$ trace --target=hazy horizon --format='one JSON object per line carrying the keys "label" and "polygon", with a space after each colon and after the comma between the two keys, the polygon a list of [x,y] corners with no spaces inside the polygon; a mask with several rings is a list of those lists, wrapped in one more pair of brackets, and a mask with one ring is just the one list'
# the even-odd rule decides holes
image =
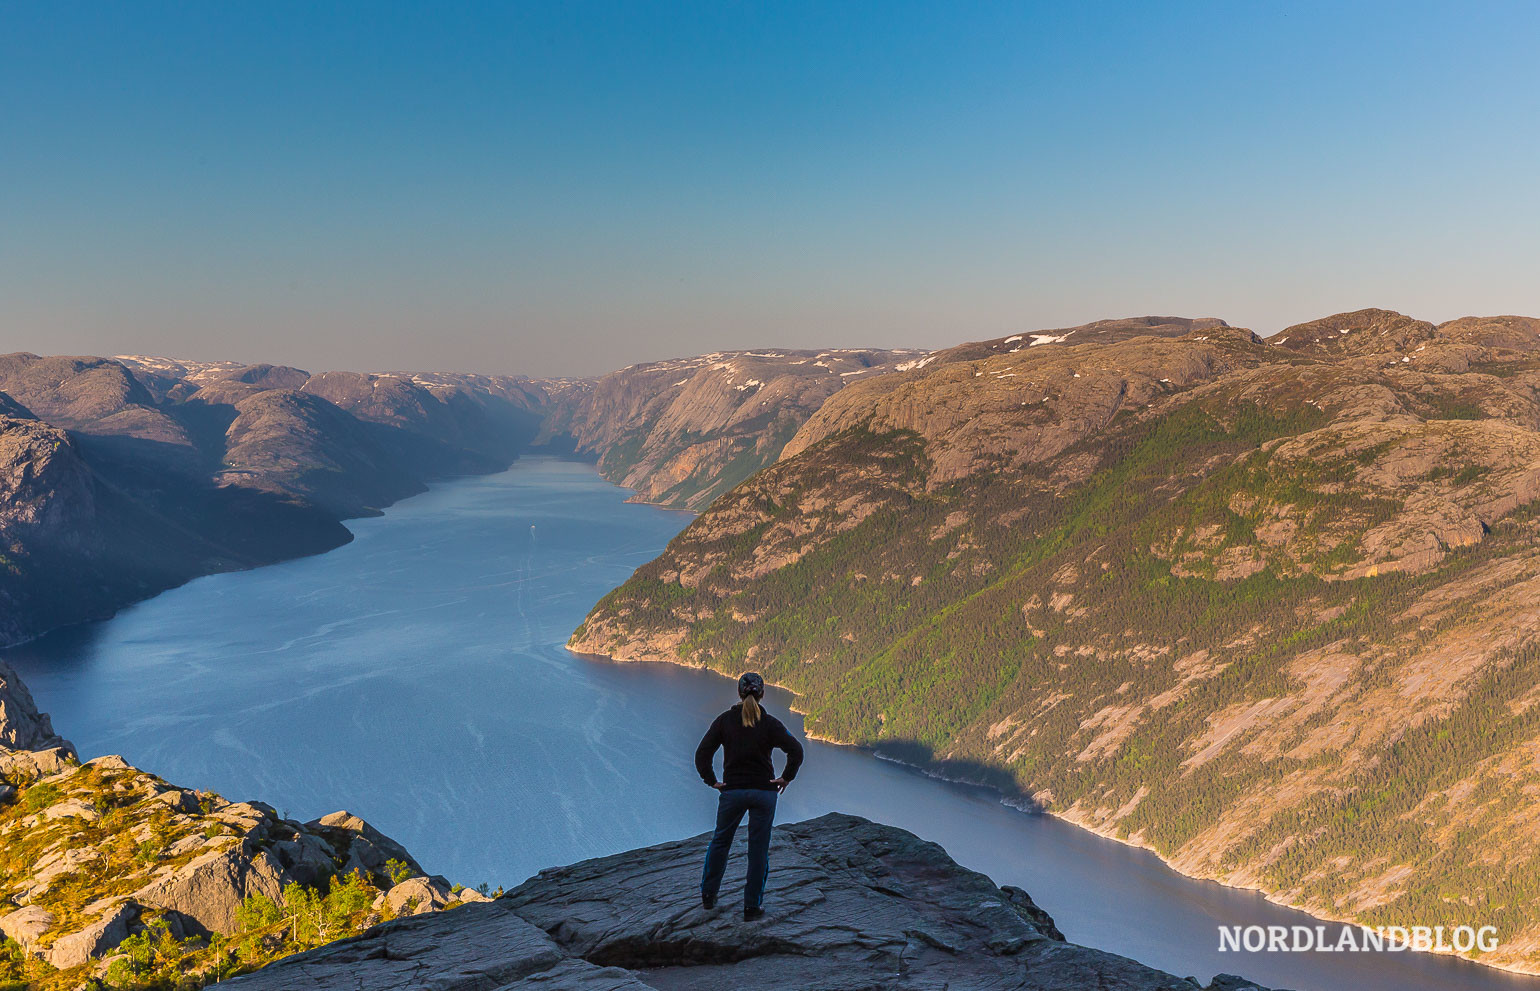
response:
{"label": "hazy horizon", "polygon": [[1540,241],[1540,192],[1531,175],[1540,145],[1540,86],[1530,64],[1540,7],[1275,4],[1107,5],[746,4],[655,5],[593,2],[543,6],[11,5],[0,12],[0,190],[0,350],[270,361],[302,366],[590,376],[641,361],[749,347],[934,347],[1133,314],[1216,316],[1267,336],[1301,320],[1376,305],[1437,322],[1468,314],[1540,314],[1540,285],[1531,274]]}
{"label": "hazy horizon", "polygon": [[[698,357],[716,352],[768,351],[871,350],[942,350],[953,346],[993,338],[973,336],[959,337],[932,345],[910,345],[839,343],[805,346],[755,343],[729,348],[720,347],[696,352],[660,354],[586,372],[544,372],[515,368],[490,368],[435,366],[377,366],[355,360],[352,364],[320,366],[287,360],[280,356],[246,354],[176,354],[139,351],[93,352],[71,351],[48,351],[35,353],[120,358],[163,359],[187,362],[214,362],[227,361],[251,365],[266,363],[300,368],[313,374],[334,371],[350,371],[375,374],[410,373],[476,374],[524,376],[531,378],[595,378],[633,365]],[[1105,320],[1157,316],[1187,318],[1219,318],[1234,327],[1253,331],[1263,338],[1275,336],[1288,328],[1280,327],[1265,331],[1243,326],[1216,314],[1128,313],[1102,316],[1064,325],[1020,327],[1014,331],[1026,333],[1067,329]],[[1540,314],[1461,313],[1455,316],[1434,319],[1415,313],[1406,313],[1411,317],[1425,320],[1436,325],[1463,317],[1536,316]],[[1317,314],[1313,319],[1366,309],[1396,310],[1395,306],[1368,306]],[[368,359],[367,353],[359,353],[356,358]]]}

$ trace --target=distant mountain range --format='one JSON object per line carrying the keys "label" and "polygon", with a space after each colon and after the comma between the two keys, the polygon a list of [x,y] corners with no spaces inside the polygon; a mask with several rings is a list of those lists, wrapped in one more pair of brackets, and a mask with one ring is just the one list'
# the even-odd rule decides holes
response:
{"label": "distant mountain range", "polygon": [[146,356],[78,357],[0,356],[0,644],[15,643],[59,626],[95,618],[192,577],[327,550],[351,539],[340,520],[374,514],[437,478],[501,470],[526,450],[564,452],[595,459],[605,477],[638,490],[638,499],[694,509],[775,459],[799,426],[842,386],[922,358],[924,353],[862,350],[789,352],[760,350],[634,366],[596,380],[438,373],[309,372],[286,366],[184,361]]}
{"label": "distant mountain range", "polygon": [[600,471],[609,480],[636,490],[641,500],[675,508],[698,509],[776,459],[797,430],[831,396],[846,386],[918,363],[927,352],[837,349],[821,351],[766,350],[722,353],[632,366],[601,378],[571,403],[557,403],[541,434],[545,438],[567,435],[577,450],[597,456]]}
{"label": "distant mountain range", "polygon": [[15,642],[64,624],[106,615],[120,606],[195,576],[330,549],[351,538],[339,519],[369,514],[445,475],[498,470],[532,441],[549,406],[574,386],[503,377],[321,374],[273,365],[196,364],[144,358],[45,357],[16,353],[0,357],[0,641]]}
{"label": "distant mountain range", "polygon": [[1387,924],[1494,924],[1503,943],[1482,962],[1540,971],[1540,636],[1540,319],[1471,317],[1439,325],[1376,309],[1296,325],[1267,340],[1217,321],[1141,317],[958,346],[834,393],[785,446],[778,460],[716,500],[652,562],[598,604],[570,642],[578,652],[709,666],[731,674],[750,666],[798,692],[812,732],[996,786],[1084,826],[1155,850],[1184,873],[1254,888],[1322,916]]}

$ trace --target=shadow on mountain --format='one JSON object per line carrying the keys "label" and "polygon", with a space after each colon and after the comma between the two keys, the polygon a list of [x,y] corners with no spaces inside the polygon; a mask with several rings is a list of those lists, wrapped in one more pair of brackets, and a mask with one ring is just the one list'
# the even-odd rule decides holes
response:
{"label": "shadow on mountain", "polygon": [[881,745],[872,749],[879,756],[911,765],[927,773],[958,783],[985,787],[1000,793],[1012,806],[1026,812],[1043,812],[1043,808],[1032,796],[1024,792],[1009,771],[968,759],[937,757],[933,748],[927,744],[913,740],[895,739],[883,741]]}

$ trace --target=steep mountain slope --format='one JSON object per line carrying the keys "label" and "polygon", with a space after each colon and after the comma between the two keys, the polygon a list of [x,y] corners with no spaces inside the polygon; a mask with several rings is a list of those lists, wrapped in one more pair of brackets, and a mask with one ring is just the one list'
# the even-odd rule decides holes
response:
{"label": "steep mountain slope", "polygon": [[121,605],[203,573],[257,564],[342,543],[348,534],[334,519],[313,508],[238,489],[218,489],[195,476],[170,467],[120,461],[112,451],[91,446],[92,439],[34,419],[0,415],[0,643],[14,643],[56,626],[106,614]]}
{"label": "steep mountain slope", "polygon": [[284,494],[310,502],[343,519],[377,513],[378,507],[422,491],[424,473],[406,469],[397,453],[387,448],[374,429],[320,396],[290,389],[275,389],[254,393],[233,404],[234,417],[225,428],[223,439],[223,465],[214,478],[222,485],[237,485]]}
{"label": "steep mountain slope", "polygon": [[739,669],[752,666],[801,693],[811,730],[1001,786],[1090,828],[1153,848],[1186,873],[1259,888],[1320,915],[1388,924],[1496,924],[1504,942],[1482,962],[1540,970],[1540,823],[1531,797],[1540,786],[1540,516],[1540,323],[1519,318],[1469,318],[1438,326],[1385,311],[1359,311],[1289,328],[1270,341],[1212,323],[1148,335],[1130,323],[1083,345],[1059,331],[938,352],[925,366],[855,385],[831,398],[770,466],[715,502],[662,555],[597,605],[570,643],[575,651]]}
{"label": "steep mountain slope", "polygon": [[204,455],[205,466],[219,472],[221,484],[251,483],[326,504],[344,516],[367,515],[407,494],[421,491],[426,479],[454,474],[479,473],[505,468],[528,445],[567,384],[515,377],[441,373],[311,373],[287,366],[198,363],[135,356],[117,359],[156,397],[164,414],[175,420]]}
{"label": "steep mountain slope", "polygon": [[[370,427],[380,443],[402,459],[425,466],[433,474],[484,472],[503,466],[516,455],[519,442],[511,437],[506,457],[475,450],[457,410],[425,388],[404,377],[342,372],[327,372],[312,376],[302,387],[304,391],[324,399]],[[476,406],[467,406],[463,412],[475,413]]]}
{"label": "steep mountain slope", "polygon": [[836,349],[825,351],[760,351],[726,352],[632,366],[603,377],[589,389],[574,392],[545,423],[541,438],[570,437],[575,450],[597,456],[600,472],[611,481],[637,490],[639,500],[677,508],[699,508],[775,459],[803,422],[840,388],[922,359],[923,352]]}
{"label": "steep mountain slope", "polygon": [[154,398],[123,364],[107,359],[91,357],[41,357],[27,353],[0,355],[0,390],[40,419],[73,432],[87,451],[119,461],[132,461],[157,471],[174,471],[185,474],[197,473],[201,458],[185,428],[158,407]]}

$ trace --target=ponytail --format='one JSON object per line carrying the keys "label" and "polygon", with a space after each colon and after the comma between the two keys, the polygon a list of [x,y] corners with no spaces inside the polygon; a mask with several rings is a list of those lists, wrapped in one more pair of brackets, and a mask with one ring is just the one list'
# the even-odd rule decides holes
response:
{"label": "ponytail", "polygon": [[762,676],[754,672],[748,672],[741,676],[738,685],[738,694],[742,701],[741,711],[742,725],[746,727],[754,727],[759,720],[762,711],[759,702],[764,693],[764,684]]}

